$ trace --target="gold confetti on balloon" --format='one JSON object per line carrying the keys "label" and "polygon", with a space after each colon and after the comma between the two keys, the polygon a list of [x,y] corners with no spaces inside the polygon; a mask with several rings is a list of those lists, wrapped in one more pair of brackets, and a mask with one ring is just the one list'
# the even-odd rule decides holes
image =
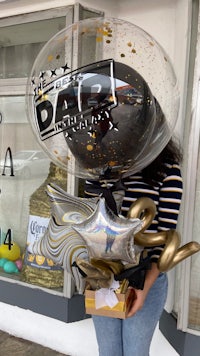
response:
{"label": "gold confetti on balloon", "polygon": [[46,94],[44,95],[42,95],[42,100],[46,101],[48,99],[48,95]]}
{"label": "gold confetti on balloon", "polygon": [[103,38],[101,37],[97,37],[96,40],[96,42],[102,42]]}
{"label": "gold confetti on balloon", "polygon": [[93,146],[91,145],[87,145],[87,147],[86,147],[88,151],[92,151],[93,150]]}
{"label": "gold confetti on balloon", "polygon": [[48,62],[51,62],[53,59],[53,55],[49,55],[48,58]]}
{"label": "gold confetti on balloon", "polygon": [[116,165],[116,162],[114,161],[110,161],[109,164],[110,167],[112,167]]}

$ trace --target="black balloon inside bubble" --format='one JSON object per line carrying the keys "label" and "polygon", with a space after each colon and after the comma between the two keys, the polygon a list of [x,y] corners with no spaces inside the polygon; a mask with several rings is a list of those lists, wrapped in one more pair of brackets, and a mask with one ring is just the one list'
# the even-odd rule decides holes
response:
{"label": "black balloon inside bubble", "polygon": [[[66,123],[66,130],[64,134],[67,144],[81,167],[100,176],[104,176],[109,173],[112,178],[128,170],[141,152],[148,144],[155,126],[158,112],[157,111],[156,101],[143,77],[133,69],[122,63],[111,61],[96,62],[85,72],[83,67],[77,75],[77,80],[72,83],[63,93],[63,97],[60,97],[60,108],[65,99],[68,102],[64,114],[62,109],[61,115],[67,118],[71,122],[71,126]],[[73,122],[72,117],[74,117],[74,125]]]}

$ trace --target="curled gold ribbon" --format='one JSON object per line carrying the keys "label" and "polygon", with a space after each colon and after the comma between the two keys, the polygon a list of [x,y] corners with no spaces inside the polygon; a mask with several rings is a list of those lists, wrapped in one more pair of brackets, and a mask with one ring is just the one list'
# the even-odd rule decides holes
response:
{"label": "curled gold ribbon", "polygon": [[156,213],[156,207],[152,199],[145,197],[136,200],[131,206],[128,213],[128,218],[140,218],[143,222],[143,228],[134,237],[135,244],[145,247],[151,247],[160,245],[164,245],[163,250],[158,260],[158,267],[161,272],[167,271],[172,268],[180,262],[186,258],[194,254],[200,250],[200,245],[197,241],[192,241],[180,247],[181,240],[179,235],[177,231],[172,229],[171,230],[154,233],[145,233],[145,231],[151,224]]}

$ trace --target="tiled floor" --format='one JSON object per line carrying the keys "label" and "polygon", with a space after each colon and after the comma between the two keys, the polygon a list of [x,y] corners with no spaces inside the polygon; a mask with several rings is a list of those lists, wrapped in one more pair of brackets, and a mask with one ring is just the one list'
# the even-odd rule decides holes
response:
{"label": "tiled floor", "polygon": [[0,355],[11,356],[42,356],[63,356],[64,354],[55,351],[49,348],[46,348],[42,346],[23,339],[17,338],[4,332],[0,331]]}

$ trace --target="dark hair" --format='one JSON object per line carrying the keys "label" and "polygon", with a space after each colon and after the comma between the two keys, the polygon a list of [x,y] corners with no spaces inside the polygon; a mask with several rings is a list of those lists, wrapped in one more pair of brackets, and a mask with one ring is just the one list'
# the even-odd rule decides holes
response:
{"label": "dark hair", "polygon": [[182,150],[179,143],[172,139],[170,139],[170,140],[163,150],[161,152],[154,161],[150,163],[147,167],[145,167],[142,171],[143,178],[145,182],[152,185],[154,184],[162,181],[165,175],[166,171],[166,163],[172,164],[175,163],[180,164],[182,161],[183,155]]}

